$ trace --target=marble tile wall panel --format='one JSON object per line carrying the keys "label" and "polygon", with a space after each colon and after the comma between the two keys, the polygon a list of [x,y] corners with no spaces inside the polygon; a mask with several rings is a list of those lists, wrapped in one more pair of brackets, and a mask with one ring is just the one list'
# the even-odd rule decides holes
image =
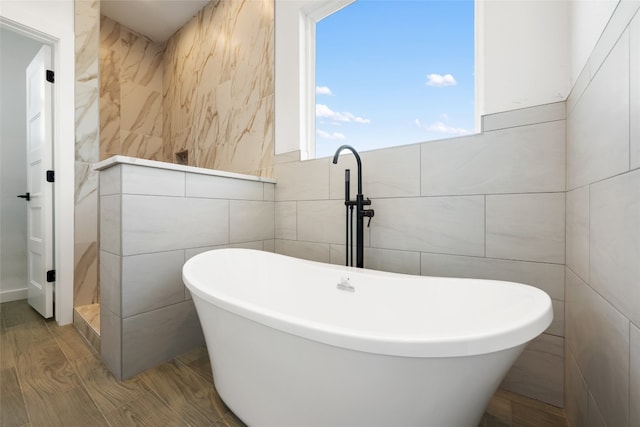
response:
{"label": "marble tile wall panel", "polygon": [[148,167],[143,167],[125,164],[118,166],[122,168],[122,181],[121,190],[123,194],[153,195],[172,196],[185,196],[185,172]]}
{"label": "marble tile wall panel", "polygon": [[629,167],[629,34],[625,32],[616,46],[611,52],[607,60],[599,70],[567,119],[567,189],[569,190],[627,171]]}
{"label": "marble tile wall panel", "polygon": [[[398,147],[364,152],[360,154],[362,166],[363,190],[365,197],[375,198],[388,197],[415,197],[420,196],[420,145],[414,144]],[[350,193],[354,200],[357,193],[357,166],[354,155],[348,154],[340,155],[337,165],[330,163],[330,199],[344,199],[345,186],[344,181],[344,169],[350,169],[351,182]],[[350,153],[348,150],[342,153]]]}
{"label": "marble tile wall panel", "polygon": [[564,405],[564,338],[543,334],[529,343],[521,355],[515,363],[501,384],[501,388],[517,393],[525,395],[559,407]]}
{"label": "marble tile wall panel", "polygon": [[573,355],[565,342],[565,395],[572,398],[565,398],[565,411],[569,426],[586,426],[588,418],[588,400],[589,398],[588,387],[578,367]]}
{"label": "marble tile wall panel", "polygon": [[630,425],[635,426],[640,425],[640,404],[637,403],[640,402],[640,328],[632,323],[630,326],[630,397]]}
{"label": "marble tile wall panel", "polygon": [[246,242],[251,241],[272,239],[274,236],[275,219],[274,221],[274,202],[264,201],[247,201],[231,200],[229,208],[229,235],[230,243]]}
{"label": "marble tile wall panel", "polygon": [[82,82],[97,81],[98,75],[99,63],[96,49],[99,43],[99,36],[100,4],[99,0],[75,0],[74,10],[75,18],[74,23],[75,45],[75,77],[77,82]]}
{"label": "marble tile wall panel", "polygon": [[97,224],[98,205],[97,201],[98,197],[98,173],[92,169],[92,164],[81,162],[75,162],[75,190],[74,194],[75,204],[75,217],[76,242],[91,242],[96,241],[98,235]]}
{"label": "marble tile wall panel", "polygon": [[162,137],[162,57],[163,45],[152,41],[121,25],[120,39],[122,51],[120,69],[121,97],[121,125],[122,129],[141,134]]}
{"label": "marble tile wall panel", "polygon": [[253,171],[264,176],[272,173],[273,157],[273,74],[273,1],[240,3],[214,1],[205,7],[167,42],[163,62],[163,101],[165,161],[172,161],[176,150],[187,149],[193,158],[193,165],[242,173]]}
{"label": "marble tile wall panel", "polygon": [[[219,126],[209,126],[203,129],[208,130],[208,135],[197,135],[197,143],[195,151],[196,165],[204,165],[213,169],[230,171],[248,174],[253,171],[262,170],[266,171],[271,170],[271,166],[273,154],[273,139],[269,136],[273,134],[273,97],[271,96],[260,100],[257,106],[248,106],[240,108],[236,111],[230,111],[230,115]],[[236,135],[236,138],[224,139],[223,135],[211,135],[212,132],[220,128],[228,135]],[[203,128],[197,129],[202,132]]]}
{"label": "marble tile wall panel", "polygon": [[74,218],[74,306],[91,304],[99,302],[98,269],[97,255],[98,245],[98,214],[97,173],[92,170],[90,164],[79,162],[75,162],[75,178],[76,182]]}
{"label": "marble tile wall panel", "polygon": [[540,194],[494,195],[486,197],[486,253],[488,257],[564,264],[565,246],[565,193],[545,193]]}
{"label": "marble tile wall panel", "polygon": [[163,152],[163,139],[160,137],[147,135],[134,132],[129,132],[121,128],[120,135],[121,145],[120,154],[125,156],[134,157],[152,160],[162,160]]}
{"label": "marble tile wall panel", "polygon": [[162,59],[163,45],[152,41],[122,25],[104,16],[101,18],[100,41],[100,61],[101,76],[100,99],[100,155],[102,159],[118,154],[153,160],[161,160],[163,155],[162,108]]}
{"label": "marble tile wall panel", "polygon": [[585,281],[589,281],[589,186],[584,186],[566,193],[566,265]]}
{"label": "marble tile wall panel", "polygon": [[97,241],[92,242],[74,243],[74,306],[99,303],[100,291],[98,283],[98,247]]}
{"label": "marble tile wall panel", "polygon": [[296,240],[297,238],[297,202],[291,201],[293,202],[275,202],[275,239]]}
{"label": "marble tile wall panel", "polygon": [[192,301],[185,301],[181,303],[172,305],[123,319],[122,324],[122,378],[129,378],[153,366],[171,359],[178,355],[204,344],[204,339],[198,317]]}
{"label": "marble tile wall panel", "polygon": [[[190,173],[186,175],[186,193],[187,197],[198,197],[228,199],[243,200],[263,200],[264,194],[264,183],[253,181],[229,179],[224,177]],[[267,184],[273,187],[275,184]]]}
{"label": "marble tile wall panel", "polygon": [[566,118],[565,107],[565,102],[557,102],[533,107],[520,109],[482,116],[482,128],[483,132],[520,126],[524,126],[532,124],[563,120]]}
{"label": "marble tile wall panel", "polygon": [[122,294],[122,312],[121,317],[125,318],[170,305],[179,303],[184,300],[184,286],[181,273],[184,262],[184,250],[163,252],[122,257],[122,280],[121,284]]}
{"label": "marble tile wall panel", "polygon": [[100,251],[99,259],[100,269],[100,279],[101,283],[100,292],[100,305],[118,317],[122,317],[122,297],[121,286],[122,272],[121,267],[122,261],[122,257],[105,251]]}
{"label": "marble tile wall panel", "polygon": [[589,284],[634,322],[640,324],[640,262],[640,191],[640,169],[626,174],[617,176],[591,185],[590,252],[590,280]]}
{"label": "marble tile wall panel", "polygon": [[595,398],[608,425],[627,426],[629,419],[629,321],[611,305],[567,268],[566,285],[566,334],[568,346],[582,372],[591,392]]}
{"label": "marble tile wall panel", "polygon": [[421,191],[423,196],[438,195],[490,194],[501,193],[553,192],[565,190],[565,120],[557,121],[488,132],[478,135],[440,141],[434,141],[421,144]]}
{"label": "marble tile wall panel", "polygon": [[165,251],[195,247],[229,243],[229,201],[223,200],[154,196],[144,196],[122,195],[122,255],[131,255],[144,253]]}
{"label": "marble tile wall panel", "polygon": [[121,57],[121,25],[107,17],[101,15],[100,28],[100,152],[100,159],[105,159],[121,153],[120,124],[121,110],[121,84],[120,79]]}
{"label": "marble tile wall panel", "polygon": [[383,199],[374,200],[375,216],[371,223],[371,246],[390,249],[478,256],[484,256],[484,241],[485,207],[483,195],[482,196],[438,197]]}
{"label": "marble tile wall panel", "polygon": [[278,183],[275,190],[275,197],[276,201],[298,200],[323,200],[329,198],[329,174],[330,160],[326,158],[322,159],[279,164],[274,167],[274,177]]}
{"label": "marble tile wall panel", "polygon": [[109,195],[100,197],[100,249],[118,255],[122,255],[121,236],[121,214],[122,210],[121,203],[121,195]]}
{"label": "marble tile wall panel", "polygon": [[114,375],[119,379],[123,379],[122,370],[122,339],[121,318],[113,313],[105,307],[101,307],[100,314],[100,319],[101,331],[100,335],[101,347],[100,345],[102,359]]}
{"label": "marble tile wall panel", "polygon": [[75,105],[75,178],[74,241],[74,306],[90,304],[99,301],[98,254],[98,213],[97,174],[91,170],[91,164],[99,159],[99,129],[100,125],[99,112],[99,27],[99,1],[76,0],[74,9],[75,57],[75,89],[74,93]]}
{"label": "marble tile wall panel", "polygon": [[77,162],[92,163],[99,161],[99,128],[100,124],[99,119],[100,110],[99,99],[99,92],[97,80],[95,82],[83,83],[76,82],[75,93],[75,157]]}
{"label": "marble tile wall panel", "polygon": [[331,259],[330,252],[330,245],[326,243],[309,242],[294,240],[275,239],[275,252],[279,254],[321,262],[330,263]]}

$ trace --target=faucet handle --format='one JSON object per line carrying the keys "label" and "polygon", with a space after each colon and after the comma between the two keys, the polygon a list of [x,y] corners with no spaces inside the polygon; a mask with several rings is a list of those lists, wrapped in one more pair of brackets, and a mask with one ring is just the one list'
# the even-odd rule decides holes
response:
{"label": "faucet handle", "polygon": [[364,211],[364,216],[366,216],[369,218],[368,221],[367,227],[369,228],[370,226],[371,220],[373,217],[375,213],[376,212],[372,209],[369,209]]}

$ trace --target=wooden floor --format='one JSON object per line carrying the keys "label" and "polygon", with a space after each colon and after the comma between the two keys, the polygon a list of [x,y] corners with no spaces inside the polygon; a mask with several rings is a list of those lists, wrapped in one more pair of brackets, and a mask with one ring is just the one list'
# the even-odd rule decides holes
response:
{"label": "wooden floor", "polygon": [[118,382],[103,364],[99,356],[80,336],[73,325],[60,327],[53,321],[46,322],[23,301],[0,304],[0,423],[2,427],[19,426],[44,427],[67,426],[189,426],[245,426],[229,410],[215,392],[206,348],[197,349],[124,382]]}
{"label": "wooden floor", "polygon": [[[194,426],[239,427],[246,426],[226,406],[215,391],[206,348],[197,349],[124,382],[118,382],[107,369],[96,352],[82,338],[73,325],[59,327],[54,321],[45,321],[22,300],[0,304],[0,427],[109,426]],[[561,410],[517,395],[499,392],[494,398],[480,425],[484,427],[519,426],[567,426]]]}

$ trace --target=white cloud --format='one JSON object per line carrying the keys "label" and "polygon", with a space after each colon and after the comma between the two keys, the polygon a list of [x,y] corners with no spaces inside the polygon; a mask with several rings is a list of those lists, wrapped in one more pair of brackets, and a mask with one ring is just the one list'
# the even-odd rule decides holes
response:
{"label": "white cloud", "polygon": [[316,132],[318,136],[324,139],[335,140],[343,140],[347,138],[344,134],[336,132],[330,133],[321,130],[317,130]]}
{"label": "white cloud", "polygon": [[464,135],[472,133],[468,130],[463,128],[458,128],[446,125],[446,124],[440,121],[430,124],[423,124],[419,119],[415,119],[414,122],[415,125],[427,131],[445,134],[450,135]]}
{"label": "white cloud", "polygon": [[439,74],[428,74],[427,77],[427,86],[439,87],[454,86],[458,83],[457,82],[454,77],[450,74],[441,75]]}
{"label": "white cloud", "polygon": [[331,90],[329,87],[325,86],[316,86],[316,94],[319,95],[333,95]]}
{"label": "white cloud", "polygon": [[332,110],[327,106],[323,104],[316,104],[316,117],[328,118],[329,119],[338,122],[343,122],[348,123],[353,122],[362,124],[366,124],[370,123],[370,120],[365,118],[359,117],[349,112],[336,112]]}

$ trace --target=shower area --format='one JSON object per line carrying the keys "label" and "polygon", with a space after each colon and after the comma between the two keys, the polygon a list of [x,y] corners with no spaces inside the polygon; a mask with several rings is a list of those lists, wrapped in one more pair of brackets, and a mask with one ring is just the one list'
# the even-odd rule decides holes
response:
{"label": "shower area", "polygon": [[[74,302],[74,322],[77,328],[96,349],[100,350],[100,231],[99,172],[93,169],[95,164],[116,155],[226,171],[260,177],[271,177],[273,157],[273,90],[273,3],[268,1],[247,3],[210,1],[185,24],[166,40],[152,40],[109,17],[109,2],[75,0],[76,65],[75,217]],[[252,54],[236,49],[239,44],[248,46]]]}

